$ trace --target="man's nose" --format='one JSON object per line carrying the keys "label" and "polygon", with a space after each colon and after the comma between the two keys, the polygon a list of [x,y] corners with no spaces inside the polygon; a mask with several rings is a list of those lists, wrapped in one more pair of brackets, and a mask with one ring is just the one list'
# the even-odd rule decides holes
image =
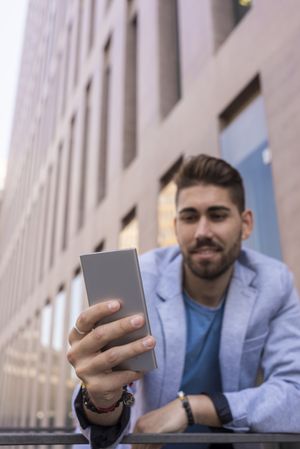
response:
{"label": "man's nose", "polygon": [[201,217],[198,222],[197,225],[195,233],[195,238],[207,237],[211,237],[212,236],[212,232],[211,225],[209,221],[206,217]]}

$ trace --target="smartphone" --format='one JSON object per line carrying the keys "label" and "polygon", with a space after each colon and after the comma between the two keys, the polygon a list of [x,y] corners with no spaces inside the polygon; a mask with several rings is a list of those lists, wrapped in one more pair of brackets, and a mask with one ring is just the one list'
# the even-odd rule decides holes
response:
{"label": "smartphone", "polygon": [[[89,305],[93,305],[99,302],[109,299],[120,299],[122,304],[121,309],[112,315],[101,320],[101,325],[130,315],[142,313],[145,318],[145,323],[143,327],[120,338],[114,340],[106,347],[118,346],[126,344],[151,334],[150,326],[138,260],[136,249],[124,249],[126,250],[106,251],[81,255],[80,258],[84,280],[86,288]],[[123,362],[114,369],[126,369],[146,372],[151,370],[157,368],[157,365],[154,348],[152,350],[134,357]]]}

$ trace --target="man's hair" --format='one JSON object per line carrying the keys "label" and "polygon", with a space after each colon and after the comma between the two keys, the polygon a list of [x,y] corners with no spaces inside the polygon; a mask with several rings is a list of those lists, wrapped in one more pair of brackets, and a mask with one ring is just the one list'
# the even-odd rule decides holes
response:
{"label": "man's hair", "polygon": [[207,185],[213,185],[228,189],[233,202],[238,208],[240,213],[245,210],[245,193],[242,179],[238,171],[222,159],[209,156],[204,154],[190,157],[184,161],[179,170],[176,174],[174,180],[177,186],[176,197],[176,205],[178,202],[178,197],[181,190],[193,186],[200,184]]}

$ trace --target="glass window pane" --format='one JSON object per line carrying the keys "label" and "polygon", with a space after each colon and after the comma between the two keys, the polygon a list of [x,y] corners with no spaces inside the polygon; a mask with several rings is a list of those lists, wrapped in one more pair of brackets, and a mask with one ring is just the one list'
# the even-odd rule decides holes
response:
{"label": "glass window pane", "polygon": [[[69,324],[68,326],[70,331],[74,324],[83,307],[83,284],[82,275],[83,274],[79,273],[72,279],[71,292],[69,318]],[[66,381],[67,399],[65,422],[65,426],[73,426],[74,424],[72,409],[72,395],[75,385],[78,381],[75,371],[71,365],[69,365],[69,372],[68,377]]]}
{"label": "glass window pane", "polygon": [[230,163],[237,168],[243,178],[246,194],[246,206],[254,211],[254,229],[252,234],[248,240],[243,242],[243,246],[255,249],[275,258],[281,259],[281,253],[279,231],[273,185],[271,161],[271,152],[268,146],[267,126],[266,121],[263,100],[262,96],[260,95],[243,109],[240,113],[236,114],[222,132],[220,137],[222,156]]}
{"label": "glass window pane", "polygon": [[55,351],[61,351],[63,347],[64,341],[64,328],[65,308],[66,296],[64,291],[60,291],[57,295],[55,299],[55,308],[53,338],[52,346]]}
{"label": "glass window pane", "polygon": [[52,309],[52,305],[53,304],[50,303],[46,304],[42,311],[41,324],[41,332],[40,337],[41,341],[41,345],[45,347],[50,347],[51,329]]}
{"label": "glass window pane", "polygon": [[171,181],[160,191],[158,199],[158,245],[162,247],[176,244],[177,242],[174,230],[174,219],[176,212],[175,202],[176,186],[175,182]]}
{"label": "glass window pane", "polygon": [[70,332],[77,319],[79,315],[82,310],[83,286],[82,275],[79,273],[73,278],[71,288],[70,310],[69,311],[69,323],[68,328],[69,332]]}
{"label": "glass window pane", "polygon": [[134,217],[121,231],[119,237],[119,249],[136,248],[138,251],[138,222],[136,217]]}

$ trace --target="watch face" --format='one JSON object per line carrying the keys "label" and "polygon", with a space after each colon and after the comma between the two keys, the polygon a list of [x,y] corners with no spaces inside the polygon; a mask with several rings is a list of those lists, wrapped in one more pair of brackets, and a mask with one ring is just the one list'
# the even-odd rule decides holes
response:
{"label": "watch face", "polygon": [[124,391],[123,396],[123,404],[130,407],[134,404],[135,400],[135,399],[133,394],[127,391]]}

